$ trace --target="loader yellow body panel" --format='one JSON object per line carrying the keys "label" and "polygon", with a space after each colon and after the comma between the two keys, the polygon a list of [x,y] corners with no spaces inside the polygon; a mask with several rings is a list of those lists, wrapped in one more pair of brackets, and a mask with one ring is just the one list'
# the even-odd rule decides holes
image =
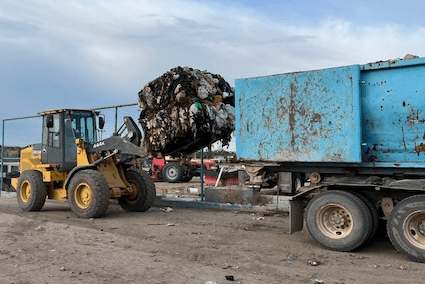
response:
{"label": "loader yellow body panel", "polygon": [[[47,187],[49,199],[61,200],[63,201],[67,199],[67,191],[64,185],[69,173],[58,170],[58,166],[53,164],[42,164],[41,159],[41,153],[34,151],[33,147],[29,147],[21,150],[21,165],[20,172],[31,170],[36,170],[42,173],[43,181]],[[133,190],[131,186],[127,181],[123,169],[116,166],[117,160],[115,156],[107,159],[98,165],[96,169],[98,171],[102,174],[109,186],[110,190],[110,198],[116,198],[130,194]],[[92,155],[87,153],[82,139],[76,139],[77,151],[77,166],[82,166],[91,164],[102,157],[98,154]],[[16,190],[17,188],[19,178],[14,178],[12,181],[12,185]],[[59,183],[60,187],[57,186]]]}

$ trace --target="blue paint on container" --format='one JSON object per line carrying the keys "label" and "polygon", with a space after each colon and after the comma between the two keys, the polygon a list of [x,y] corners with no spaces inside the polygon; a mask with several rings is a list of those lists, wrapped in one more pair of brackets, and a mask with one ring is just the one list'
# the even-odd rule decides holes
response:
{"label": "blue paint on container", "polygon": [[247,161],[313,163],[345,164],[366,167],[424,167],[425,158],[425,58],[405,60],[397,60],[319,70],[299,72],[236,80],[236,142],[237,156]]}

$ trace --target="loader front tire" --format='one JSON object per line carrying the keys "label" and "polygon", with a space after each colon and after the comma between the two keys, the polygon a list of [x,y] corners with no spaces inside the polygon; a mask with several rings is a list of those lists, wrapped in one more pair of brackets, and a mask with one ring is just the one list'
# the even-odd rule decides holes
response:
{"label": "loader front tire", "polygon": [[154,183],[150,175],[146,172],[142,170],[128,170],[126,173],[126,177],[132,188],[132,191],[130,195],[123,196],[118,199],[120,205],[125,211],[130,212],[142,212],[147,210],[153,205],[156,195],[156,191]]}
{"label": "loader front tire", "polygon": [[38,171],[34,170],[29,170],[22,172],[19,178],[17,188],[17,198],[18,204],[21,209],[25,211],[40,211],[44,205],[46,199],[47,193],[47,189],[43,181],[42,173]]}
{"label": "loader front tire", "polygon": [[103,176],[100,172],[93,170],[83,170],[76,173],[69,184],[68,191],[68,199],[72,210],[79,218],[96,218],[104,215],[109,205],[109,188],[107,183]]}

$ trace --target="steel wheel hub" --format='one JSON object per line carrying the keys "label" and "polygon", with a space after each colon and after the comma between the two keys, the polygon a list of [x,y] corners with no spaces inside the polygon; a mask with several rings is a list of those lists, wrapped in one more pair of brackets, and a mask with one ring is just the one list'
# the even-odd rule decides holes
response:
{"label": "steel wheel hub", "polygon": [[326,235],[331,238],[337,239],[346,237],[351,231],[353,227],[353,221],[351,214],[342,206],[338,204],[328,204],[320,209],[317,220],[319,229]]}
{"label": "steel wheel hub", "polygon": [[403,228],[404,234],[411,243],[417,247],[421,249],[425,249],[425,211],[420,210],[422,211],[418,211],[414,212],[407,217],[403,224]]}
{"label": "steel wheel hub", "polygon": [[91,204],[92,200],[92,192],[90,187],[87,183],[83,183],[78,185],[76,190],[75,193],[75,199],[77,206],[83,209],[85,209]]}
{"label": "steel wheel hub", "polygon": [[22,201],[26,203],[29,201],[31,194],[31,185],[29,184],[30,183],[25,181],[25,182],[22,183],[20,190],[20,196]]}
{"label": "steel wheel hub", "polygon": [[137,200],[138,194],[139,194],[139,190],[136,184],[134,183],[130,183],[131,187],[131,191],[129,197],[128,195],[128,200],[132,201]]}
{"label": "steel wheel hub", "polygon": [[176,169],[174,168],[170,168],[168,171],[168,175],[169,177],[174,179],[175,178],[176,178],[178,174]]}

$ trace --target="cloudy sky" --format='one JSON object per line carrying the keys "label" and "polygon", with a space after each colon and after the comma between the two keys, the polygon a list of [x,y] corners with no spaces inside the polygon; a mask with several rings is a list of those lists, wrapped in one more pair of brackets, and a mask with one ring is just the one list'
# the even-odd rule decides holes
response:
{"label": "cloudy sky", "polygon": [[[137,93],[148,82],[176,66],[187,66],[220,74],[233,86],[235,78],[240,78],[353,64],[359,64],[402,57],[408,53],[425,56],[425,22],[422,12],[425,8],[425,1],[365,0],[349,1],[335,0],[229,1],[134,0],[115,1],[111,0],[73,0],[61,1],[1,0],[0,5],[0,119],[33,115],[44,110],[56,108],[91,108],[137,102]],[[25,130],[12,132],[25,124],[6,124],[6,145],[31,143]]]}

